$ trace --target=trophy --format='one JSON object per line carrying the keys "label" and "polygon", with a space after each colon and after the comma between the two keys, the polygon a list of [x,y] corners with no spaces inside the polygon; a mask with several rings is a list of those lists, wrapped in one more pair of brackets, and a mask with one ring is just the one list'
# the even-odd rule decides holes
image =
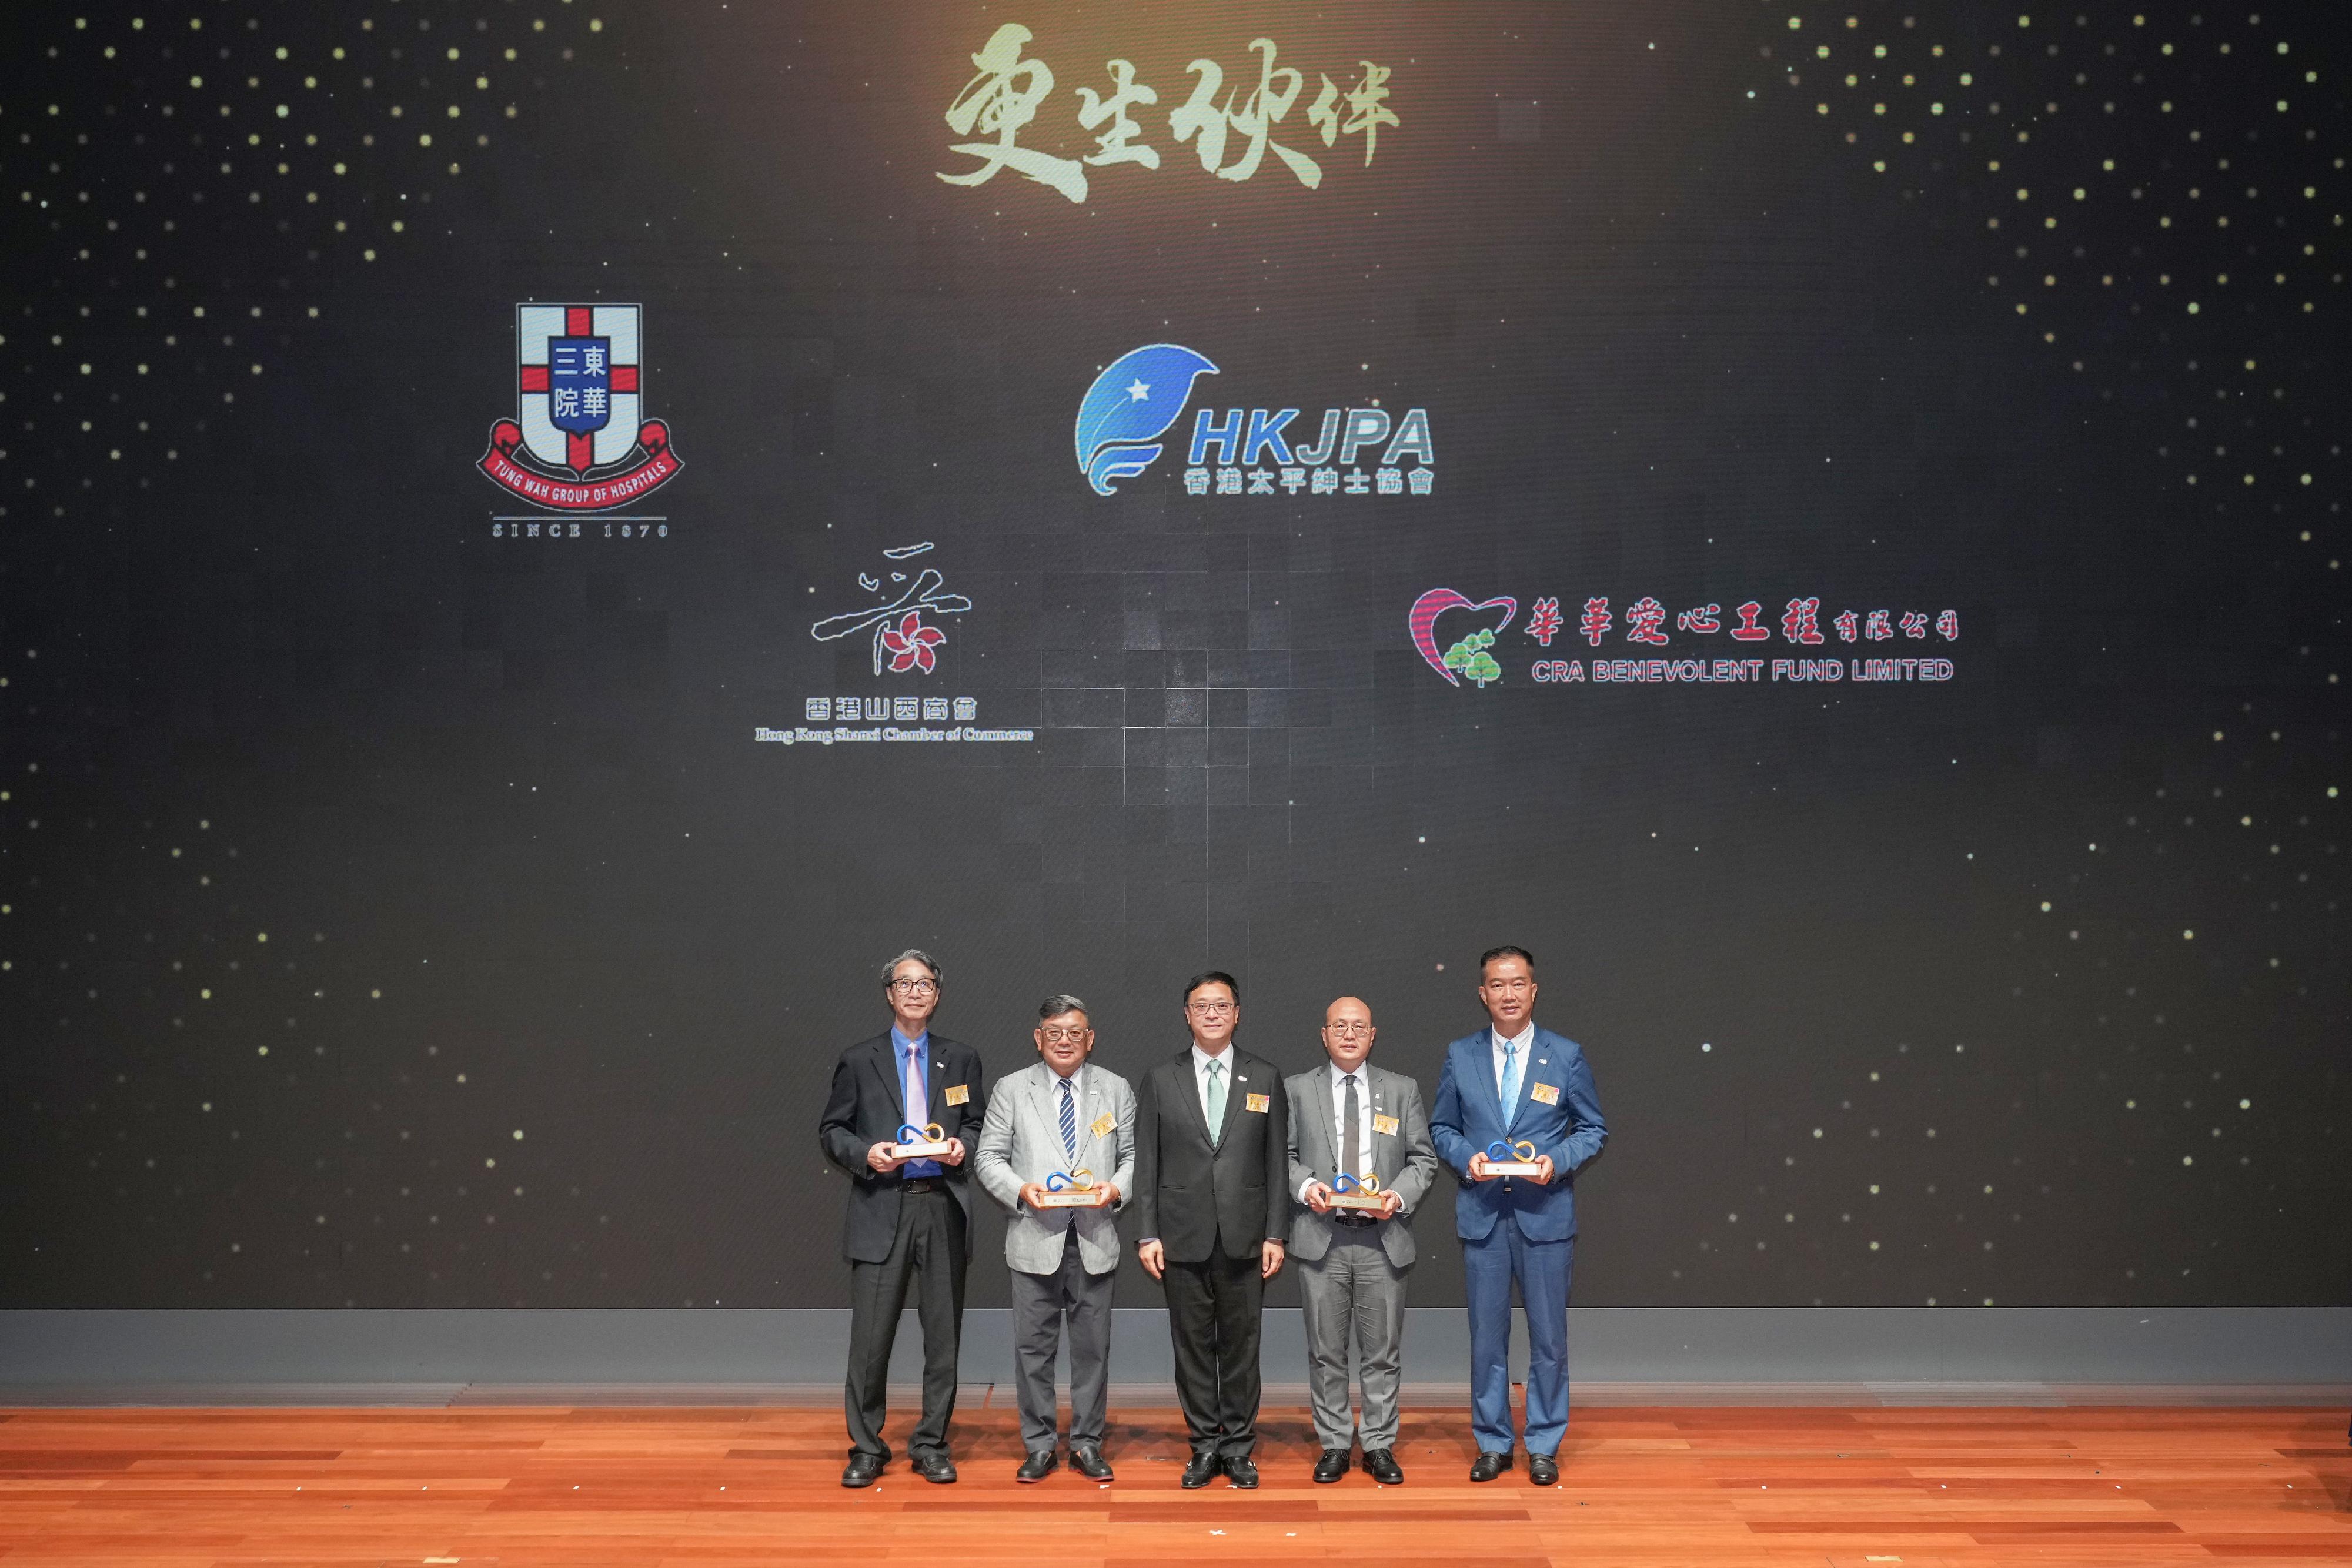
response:
{"label": "trophy", "polygon": [[1489,1145],[1485,1152],[1487,1174],[1497,1176],[1535,1176],[1540,1169],[1536,1162],[1537,1147],[1531,1141],[1521,1140],[1515,1143],[1505,1139],[1498,1139]]}
{"label": "trophy", "polygon": [[1328,1201],[1333,1208],[1382,1212],[1387,1207],[1377,1173],[1367,1173],[1360,1176],[1342,1170],[1330,1185],[1332,1195]]}
{"label": "trophy", "polygon": [[1082,1167],[1073,1172],[1057,1171],[1049,1175],[1044,1184],[1047,1194],[1036,1207],[1050,1208],[1091,1207],[1102,1206],[1108,1195],[1108,1187],[1097,1185],[1090,1170]]}
{"label": "trophy", "polygon": [[894,1157],[903,1160],[940,1157],[950,1153],[950,1144],[940,1124],[933,1123],[924,1125],[902,1124],[898,1130],[898,1141],[889,1150]]}

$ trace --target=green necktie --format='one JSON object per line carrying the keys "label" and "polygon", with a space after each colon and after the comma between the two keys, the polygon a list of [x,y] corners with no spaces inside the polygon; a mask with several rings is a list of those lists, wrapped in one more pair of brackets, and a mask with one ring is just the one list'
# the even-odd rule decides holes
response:
{"label": "green necktie", "polygon": [[1226,1101],[1225,1089],[1223,1080],[1223,1063],[1213,1061],[1208,1064],[1209,1082],[1207,1092],[1207,1118],[1213,1148],[1220,1144]]}

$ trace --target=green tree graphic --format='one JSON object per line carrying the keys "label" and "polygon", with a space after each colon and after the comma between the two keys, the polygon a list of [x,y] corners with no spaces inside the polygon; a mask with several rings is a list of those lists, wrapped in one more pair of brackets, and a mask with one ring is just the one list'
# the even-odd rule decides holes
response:
{"label": "green tree graphic", "polygon": [[1469,678],[1478,687],[1500,679],[1503,673],[1499,664],[1488,651],[1497,639],[1491,629],[1482,629],[1465,637],[1449,648],[1444,657],[1444,665]]}

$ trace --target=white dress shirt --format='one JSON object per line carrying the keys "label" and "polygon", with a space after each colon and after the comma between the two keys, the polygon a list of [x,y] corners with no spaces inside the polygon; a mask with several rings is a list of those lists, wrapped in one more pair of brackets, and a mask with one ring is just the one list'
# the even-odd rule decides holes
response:
{"label": "white dress shirt", "polygon": [[[1196,1081],[1196,1089],[1205,1123],[1209,1118],[1210,1063],[1221,1064],[1223,1083],[1227,1104],[1231,1104],[1235,1092],[1234,1052],[1229,1043],[1225,1051],[1213,1058],[1203,1051],[1196,1042],[1192,1049],[1192,1061]],[[1213,1122],[1209,1122],[1213,1138],[1220,1129]]]}
{"label": "white dress shirt", "polygon": [[[1503,1087],[1507,1067],[1506,1046],[1515,1047],[1523,1092],[1531,1061],[1530,1056],[1536,1026],[1530,1019],[1519,1034],[1514,1037],[1505,1037],[1490,1025],[1490,1038],[1494,1070],[1498,1096]],[[1509,1121],[1516,1108],[1513,1104],[1502,1106],[1506,1124]]]}
{"label": "white dress shirt", "polygon": [[[1360,1176],[1368,1173],[1378,1175],[1371,1164],[1374,1134],[1370,1076],[1368,1063],[1353,1071],[1359,1096],[1359,1145],[1352,1162],[1341,1157],[1339,1165]],[[1344,1132],[1347,1080],[1351,1074],[1334,1061],[1328,1065],[1328,1083],[1331,1096],[1331,1146],[1338,1152]],[[1308,1190],[1321,1178],[1311,1176],[1299,1190],[1299,1200],[1304,1204]]]}

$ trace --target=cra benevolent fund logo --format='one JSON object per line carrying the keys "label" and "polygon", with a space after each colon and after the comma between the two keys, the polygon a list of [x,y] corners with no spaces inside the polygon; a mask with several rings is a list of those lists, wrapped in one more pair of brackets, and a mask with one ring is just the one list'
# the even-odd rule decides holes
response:
{"label": "cra benevolent fund logo", "polygon": [[674,476],[681,467],[666,423],[644,416],[641,307],[635,304],[556,305],[525,303],[516,307],[517,417],[495,421],[478,469],[493,483],[522,500],[552,512],[580,515],[607,511],[639,500]]}
{"label": "cra benevolent fund logo", "polygon": [[[1193,413],[1182,476],[1183,490],[1192,496],[1429,496],[1433,488],[1435,454],[1428,413],[1417,406],[1394,418],[1383,406],[1325,407],[1311,441],[1295,425],[1304,406],[1202,407]],[[1075,428],[1076,462],[1097,495],[1117,494],[1117,482],[1143,475],[1164,453],[1163,438],[1180,423],[1200,376],[1221,373],[1217,365],[1192,348],[1165,342],[1144,345],[1119,356],[1098,373],[1080,401]]]}

